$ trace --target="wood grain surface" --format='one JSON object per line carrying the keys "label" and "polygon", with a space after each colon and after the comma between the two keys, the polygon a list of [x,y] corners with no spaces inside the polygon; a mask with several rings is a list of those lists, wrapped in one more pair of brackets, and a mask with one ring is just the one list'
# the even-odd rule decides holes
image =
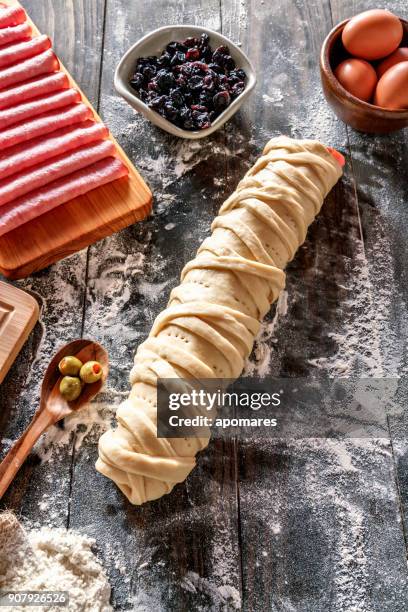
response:
{"label": "wood grain surface", "polygon": [[[151,212],[152,195],[145,182],[112,135],[109,138],[115,143],[117,153],[129,170],[128,177],[113,181],[65,203],[0,237],[0,272],[11,279],[22,278],[76,252],[94,242],[145,218]],[[66,73],[73,88],[78,89],[85,104],[91,108],[90,102],[62,63],[60,69]],[[32,26],[33,34],[41,34],[29,14],[28,19]],[[16,0],[7,0],[7,4],[11,6],[21,4]],[[93,110],[95,120],[101,120]]]}
{"label": "wood grain surface", "polygon": [[[331,193],[305,243],[288,269],[286,291],[268,316],[246,371],[257,375],[404,377],[407,373],[407,266],[407,132],[381,137],[358,134],[335,118],[324,100],[319,82],[318,59],[322,40],[336,22],[375,5],[367,0],[283,0],[277,3],[260,0],[156,0],[149,2],[118,0],[25,0],[24,4],[42,31],[52,34],[57,51],[156,194],[153,217],[116,234],[18,284],[37,297],[42,309],[40,322],[0,389],[0,423],[5,451],[33,415],[40,376],[58,345],[80,335],[97,340],[109,349],[111,370],[107,388],[80,424],[65,423],[65,429],[56,429],[25,465],[3,501],[34,525],[68,526],[95,537],[98,554],[109,571],[115,610],[284,612],[402,612],[408,609],[406,515],[408,507],[408,460],[407,425],[404,419],[391,421],[389,440],[292,440],[224,442],[215,439],[200,457],[197,469],[168,496],[138,509],[130,505],[112,484],[94,470],[97,439],[114,406],[126,396],[133,354],[178,281],[180,271],[208,232],[215,213],[270,137],[283,133],[296,137],[316,137],[344,152],[348,160],[344,178]],[[253,97],[226,127],[201,143],[179,141],[150,125],[113,92],[113,71],[125,49],[153,28],[172,23],[194,23],[217,29],[241,44],[255,65],[258,81]],[[404,0],[389,0],[386,8],[407,17]]]}
{"label": "wood grain surface", "polygon": [[37,302],[31,295],[7,283],[0,281],[0,385],[3,380],[38,319],[39,315],[39,310]]}

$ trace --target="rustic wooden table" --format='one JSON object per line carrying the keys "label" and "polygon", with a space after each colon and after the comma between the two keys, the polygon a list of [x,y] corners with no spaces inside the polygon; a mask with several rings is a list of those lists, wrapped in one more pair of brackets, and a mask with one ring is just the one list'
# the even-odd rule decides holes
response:
{"label": "rustic wooden table", "polygon": [[[51,35],[58,53],[151,186],[155,196],[154,216],[17,284],[36,296],[42,308],[41,320],[0,389],[0,425],[5,449],[27,424],[37,404],[39,380],[50,357],[60,344],[80,335],[101,341],[110,351],[112,370],[107,390],[85,416],[53,431],[24,466],[3,501],[33,525],[69,526],[95,537],[112,584],[114,609],[161,611],[221,610],[321,612],[334,611],[395,612],[408,610],[405,513],[408,503],[408,449],[403,421],[393,428],[391,440],[306,440],[244,444],[214,441],[200,457],[197,470],[170,495],[143,507],[132,507],[111,482],[94,471],[98,435],[110,418],[109,405],[125,398],[132,355],[166,301],[182,267],[208,232],[212,217],[270,137],[282,133],[295,137],[317,137],[347,153],[348,159],[344,180],[335,188],[289,271],[287,291],[267,320],[247,371],[260,374],[312,376],[324,372],[330,375],[403,376],[407,373],[408,240],[407,131],[384,137],[362,136],[335,119],[322,97],[317,61],[322,40],[335,22],[376,5],[368,0],[164,0],[24,0],[25,6],[42,31]],[[257,90],[241,112],[223,129],[199,144],[176,140],[148,124],[114,93],[113,71],[124,51],[145,32],[169,23],[195,23],[219,30],[241,44],[253,60],[258,76]],[[388,0],[386,8],[407,17],[405,0]]]}

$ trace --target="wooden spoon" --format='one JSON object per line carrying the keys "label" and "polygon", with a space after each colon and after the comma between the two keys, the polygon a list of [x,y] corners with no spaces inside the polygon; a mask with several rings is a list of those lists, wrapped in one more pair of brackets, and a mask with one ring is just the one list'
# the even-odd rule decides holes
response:
{"label": "wooden spoon", "polygon": [[[0,500],[38,439],[47,428],[72,413],[80,409],[90,402],[98,393],[106,380],[109,369],[108,355],[105,349],[97,343],[89,340],[79,339],[64,345],[56,354],[46,370],[41,389],[40,405],[28,427],[21,437],[17,440],[0,465]],[[75,356],[84,363],[91,360],[97,361],[101,364],[103,372],[101,379],[94,383],[84,385],[81,395],[76,400],[69,402],[64,399],[59,391],[59,387],[62,377],[57,366],[64,356]]]}

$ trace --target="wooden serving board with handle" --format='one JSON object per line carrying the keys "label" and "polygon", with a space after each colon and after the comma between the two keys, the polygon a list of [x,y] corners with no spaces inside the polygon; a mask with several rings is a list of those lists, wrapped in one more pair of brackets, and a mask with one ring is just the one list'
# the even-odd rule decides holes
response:
{"label": "wooden serving board with handle", "polygon": [[37,301],[29,294],[7,283],[0,281],[0,385],[3,380],[38,319],[39,313],[39,307]]}
{"label": "wooden serving board with handle", "polygon": [[[114,181],[91,191],[64,204],[0,237],[0,273],[9,278],[15,279],[27,276],[109,235],[145,218],[151,211],[152,193],[134,166],[114,138],[110,136],[117,148],[118,155],[129,169],[129,176]],[[84,103],[90,107],[97,122],[101,120],[86,97],[61,63],[60,69],[66,73],[72,86],[80,92]],[[9,6],[20,4],[15,0],[1,1]],[[28,16],[34,35],[40,32]]]}

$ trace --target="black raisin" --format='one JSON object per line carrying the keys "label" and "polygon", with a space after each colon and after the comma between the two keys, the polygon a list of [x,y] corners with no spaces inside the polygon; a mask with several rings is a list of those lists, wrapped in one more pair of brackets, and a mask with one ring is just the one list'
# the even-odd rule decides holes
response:
{"label": "black raisin", "polygon": [[229,71],[234,69],[235,67],[235,63],[234,59],[230,56],[225,56],[223,61],[223,65],[225,69]]}
{"label": "black raisin", "polygon": [[172,41],[166,46],[166,50],[170,56],[174,56],[172,55],[177,51],[177,47],[178,43],[176,41]]}
{"label": "black raisin", "polygon": [[180,51],[176,51],[172,58],[170,63],[173,67],[179,64],[183,64],[185,62],[186,58],[186,56],[184,52]]}
{"label": "black raisin", "polygon": [[225,109],[230,103],[230,96],[228,92],[224,90],[224,91],[219,92],[215,95],[213,99],[214,107],[216,111],[221,111]]}
{"label": "black raisin", "polygon": [[244,90],[245,89],[245,85],[244,82],[241,81],[232,86],[231,93],[232,94],[234,98],[235,97],[239,96]]}
{"label": "black raisin", "polygon": [[192,61],[198,60],[200,57],[200,51],[196,48],[189,48],[185,56],[187,60]]}
{"label": "black raisin", "polygon": [[199,40],[197,38],[193,37],[188,37],[183,43],[184,46],[188,48],[191,48],[196,46],[199,44]]}
{"label": "black raisin", "polygon": [[164,106],[165,115],[168,120],[172,121],[177,118],[178,114],[178,110],[175,108],[171,102],[166,102]]}
{"label": "black raisin", "polygon": [[215,50],[213,54],[212,59],[213,62],[222,66],[224,65],[224,59],[225,57],[230,55],[229,48],[226,46],[222,45]]}
{"label": "black raisin", "polygon": [[199,90],[203,88],[203,79],[198,76],[192,76],[188,82],[188,86],[190,90],[195,91]]}
{"label": "black raisin", "polygon": [[170,97],[174,106],[179,109],[184,103],[185,102],[184,97],[180,88],[174,88],[176,89],[172,89],[170,93]]}
{"label": "black raisin", "polygon": [[149,106],[154,109],[156,110],[163,107],[167,100],[167,96],[161,95],[163,96],[158,96],[154,98],[149,102]]}
{"label": "black raisin", "polygon": [[208,113],[207,112],[193,111],[192,114],[194,125],[199,129],[205,129],[209,127],[211,125]]}
{"label": "black raisin", "polygon": [[217,73],[222,74],[224,73],[223,67],[218,64],[213,62],[212,62],[208,64],[208,68]]}
{"label": "black raisin", "polygon": [[204,77],[203,81],[203,85],[205,89],[209,91],[213,91],[216,85],[215,79],[214,79],[212,75],[208,75]]}
{"label": "black raisin", "polygon": [[199,99],[199,103],[204,106],[208,107],[212,107],[213,103],[213,96],[212,92],[207,90],[202,90],[204,91],[200,92]]}
{"label": "black raisin", "polygon": [[156,76],[156,80],[159,87],[162,91],[167,92],[169,89],[175,85],[175,80],[173,74],[165,69],[160,69]]}
{"label": "black raisin", "polygon": [[242,69],[237,69],[236,68],[235,73],[237,76],[241,81],[245,81],[246,79],[246,74],[244,70]]}
{"label": "black raisin", "polygon": [[194,125],[193,126],[192,114],[190,109],[186,107],[184,107],[180,110],[179,115],[179,119],[181,124],[184,129],[193,129]]}
{"label": "black raisin", "polygon": [[209,38],[208,34],[204,33],[202,33],[200,39],[200,45],[201,47],[205,47],[208,46],[209,42]]}
{"label": "black raisin", "polygon": [[165,51],[166,52],[163,52],[161,56],[158,58],[157,63],[159,67],[167,67],[170,65],[171,57],[169,53]]}
{"label": "black raisin", "polygon": [[191,110],[194,111],[207,112],[208,110],[206,106],[197,104],[193,104],[192,106],[191,104]]}
{"label": "black raisin", "polygon": [[186,76],[190,76],[192,73],[193,68],[193,64],[189,62],[186,63],[179,67],[181,68],[180,69],[181,73]]}
{"label": "black raisin", "polygon": [[140,73],[135,73],[130,81],[131,86],[136,90],[140,88],[144,81],[143,75]]}
{"label": "black raisin", "polygon": [[185,104],[190,105],[193,103],[193,96],[190,92],[186,92],[182,95],[184,95]]}
{"label": "black raisin", "polygon": [[201,60],[206,63],[207,63],[211,62],[212,58],[212,51],[210,47],[203,47],[201,50]]}
{"label": "black raisin", "polygon": [[158,91],[159,89],[159,87],[156,80],[154,78],[153,80],[149,82],[147,87],[149,91]]}
{"label": "black raisin", "polygon": [[196,61],[192,63],[192,74],[196,75],[200,75],[208,72],[208,66],[205,62]]}
{"label": "black raisin", "polygon": [[177,85],[181,88],[186,86],[187,84],[187,77],[181,75],[177,77],[176,81]]}

